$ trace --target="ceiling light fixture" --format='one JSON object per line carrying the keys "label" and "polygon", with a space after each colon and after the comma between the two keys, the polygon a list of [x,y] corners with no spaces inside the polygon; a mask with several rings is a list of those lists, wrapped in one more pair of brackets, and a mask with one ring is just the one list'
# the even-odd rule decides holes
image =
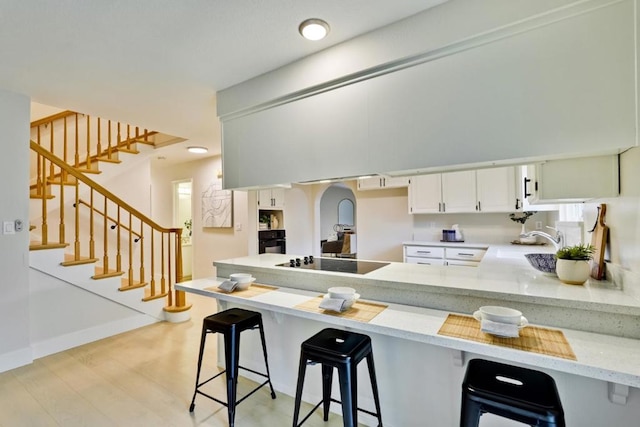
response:
{"label": "ceiling light fixture", "polygon": [[209,150],[205,147],[197,146],[191,146],[186,149],[191,153],[200,154],[207,153],[208,151]]}
{"label": "ceiling light fixture", "polygon": [[305,38],[309,40],[315,41],[320,40],[326,37],[330,29],[329,25],[326,21],[315,18],[304,20],[300,25],[299,30],[300,34]]}

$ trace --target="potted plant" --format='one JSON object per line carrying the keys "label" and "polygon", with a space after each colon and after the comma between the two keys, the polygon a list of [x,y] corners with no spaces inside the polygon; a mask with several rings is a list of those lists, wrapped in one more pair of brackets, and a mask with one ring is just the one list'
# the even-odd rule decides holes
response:
{"label": "potted plant", "polygon": [[589,260],[593,257],[594,247],[590,245],[579,244],[577,245],[564,247],[558,250],[556,254],[557,258],[556,271],[559,279],[564,283],[575,285],[582,285],[588,280],[590,273],[590,269]]}
{"label": "potted plant", "polygon": [[264,230],[269,229],[270,221],[270,216],[266,214],[260,214],[259,219],[259,228],[260,230]]}
{"label": "potted plant", "polygon": [[[525,224],[529,217],[537,213],[536,211],[528,211],[517,214],[513,213],[509,214],[509,218],[513,221],[521,224],[521,230],[520,234],[523,235],[527,232],[526,229]],[[531,244],[536,243],[537,239],[536,236],[524,237],[520,236],[517,242],[525,244]]]}

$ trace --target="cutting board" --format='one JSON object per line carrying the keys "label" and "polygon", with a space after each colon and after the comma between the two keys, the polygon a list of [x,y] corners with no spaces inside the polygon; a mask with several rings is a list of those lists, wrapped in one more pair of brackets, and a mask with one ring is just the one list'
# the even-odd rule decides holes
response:
{"label": "cutting board", "polygon": [[602,280],[605,274],[604,267],[604,257],[609,228],[605,225],[604,220],[606,212],[606,204],[601,204],[598,208],[598,213],[596,223],[592,231],[592,236],[591,245],[595,248],[591,265],[591,277],[598,280]]}

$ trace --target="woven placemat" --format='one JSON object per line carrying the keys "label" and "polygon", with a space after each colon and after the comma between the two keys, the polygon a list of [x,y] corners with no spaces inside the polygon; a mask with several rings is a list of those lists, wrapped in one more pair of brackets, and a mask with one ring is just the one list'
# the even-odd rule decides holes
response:
{"label": "woven placemat", "polygon": [[520,336],[517,338],[502,338],[481,332],[480,322],[473,317],[453,314],[449,314],[447,318],[438,332],[438,334],[452,337],[468,339],[479,342],[558,357],[573,360],[577,360],[575,355],[562,331],[558,330],[532,326],[523,327],[520,331]]}
{"label": "woven placemat", "polygon": [[323,295],[304,302],[295,306],[295,308],[310,312],[326,314],[328,315],[345,318],[362,322],[367,323],[389,306],[377,303],[361,301],[356,301],[352,307],[343,312],[336,312],[319,308],[319,305],[323,299]]}
{"label": "woven placemat", "polygon": [[246,290],[236,290],[231,293],[220,290],[217,286],[213,286],[204,289],[206,290],[222,294],[228,294],[245,298],[249,298],[269,292],[278,289],[277,287],[273,286],[266,285],[254,283]]}

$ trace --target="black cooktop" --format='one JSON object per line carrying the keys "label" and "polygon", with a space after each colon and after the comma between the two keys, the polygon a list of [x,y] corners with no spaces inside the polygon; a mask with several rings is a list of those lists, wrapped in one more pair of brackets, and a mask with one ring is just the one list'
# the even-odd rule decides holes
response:
{"label": "black cooktop", "polygon": [[352,259],[334,258],[325,258],[305,257],[306,259],[297,258],[287,263],[277,264],[277,266],[290,268],[326,271],[359,274],[365,274],[389,264],[384,262],[366,261]]}

